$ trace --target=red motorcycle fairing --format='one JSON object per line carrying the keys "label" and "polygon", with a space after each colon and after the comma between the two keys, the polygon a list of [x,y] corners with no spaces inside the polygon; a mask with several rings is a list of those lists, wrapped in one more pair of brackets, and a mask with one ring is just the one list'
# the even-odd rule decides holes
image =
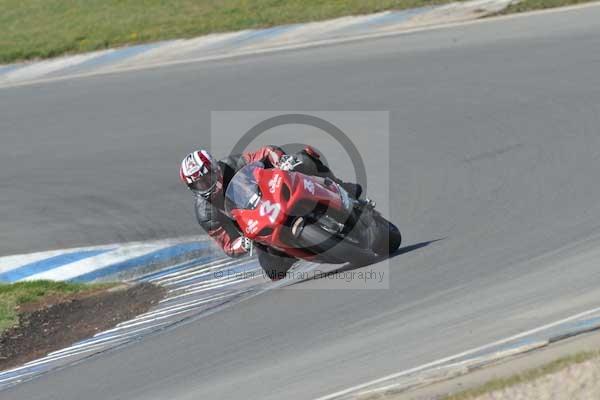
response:
{"label": "red motorcycle fairing", "polygon": [[290,172],[277,169],[266,169],[257,166],[252,172],[260,192],[260,197],[256,199],[256,204],[250,209],[237,208],[230,211],[236,221],[246,237],[257,242],[282,251],[293,257],[309,260],[313,259],[315,255],[282,241],[282,229],[290,229],[284,225],[290,217],[298,217],[300,205],[304,204],[324,206],[333,211],[345,214],[350,207],[348,203],[347,194],[340,191],[338,185],[323,178],[305,175],[298,172]]}

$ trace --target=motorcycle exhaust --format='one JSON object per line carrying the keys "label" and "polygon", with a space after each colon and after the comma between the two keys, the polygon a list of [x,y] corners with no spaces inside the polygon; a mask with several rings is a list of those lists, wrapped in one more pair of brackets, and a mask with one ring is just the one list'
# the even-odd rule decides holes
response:
{"label": "motorcycle exhaust", "polygon": [[294,220],[294,221],[291,228],[292,235],[297,239],[300,235],[304,227],[305,223],[305,219],[303,217],[299,217]]}

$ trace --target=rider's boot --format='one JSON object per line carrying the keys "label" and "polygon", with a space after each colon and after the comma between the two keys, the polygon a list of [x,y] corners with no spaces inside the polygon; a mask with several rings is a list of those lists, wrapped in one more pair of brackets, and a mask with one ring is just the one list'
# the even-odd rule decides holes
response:
{"label": "rider's boot", "polygon": [[358,200],[363,192],[362,185],[355,183],[345,182],[335,176],[331,170],[320,160],[320,155],[312,146],[307,146],[298,154],[304,165],[300,171],[309,174],[328,178],[333,180],[345,189],[351,197]]}
{"label": "rider's boot", "polygon": [[362,199],[359,200],[366,208],[375,209],[376,205],[376,202],[373,200],[369,198],[365,198],[364,200]]}
{"label": "rider's boot", "polygon": [[363,190],[361,185],[356,183],[346,182],[344,182],[338,179],[336,179],[337,183],[348,192],[349,195],[358,200],[359,199],[361,195]]}

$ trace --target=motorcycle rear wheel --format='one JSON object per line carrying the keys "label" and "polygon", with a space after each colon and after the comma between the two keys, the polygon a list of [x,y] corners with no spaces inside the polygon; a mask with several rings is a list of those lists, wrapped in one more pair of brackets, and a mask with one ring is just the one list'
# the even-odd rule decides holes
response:
{"label": "motorcycle rear wheel", "polygon": [[374,251],[381,256],[387,256],[397,251],[401,244],[402,240],[401,232],[399,230],[394,224],[381,216],[377,216],[375,219],[379,227],[379,232],[378,237],[373,246]]}

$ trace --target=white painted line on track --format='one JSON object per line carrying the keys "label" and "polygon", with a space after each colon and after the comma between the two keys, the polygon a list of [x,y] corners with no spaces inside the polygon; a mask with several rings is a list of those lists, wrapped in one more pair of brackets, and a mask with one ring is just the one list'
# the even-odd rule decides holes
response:
{"label": "white painted line on track", "polygon": [[141,332],[159,327],[168,324],[168,322],[163,322],[161,323],[130,331],[122,334],[111,335],[105,338],[100,339],[74,345],[68,348],[51,353],[42,359],[36,360],[24,365],[24,367],[32,367],[43,361],[44,362],[57,360],[64,357],[61,356],[72,356],[87,352],[91,349],[103,347],[114,344],[117,342],[127,341],[131,339]]}
{"label": "white painted line on track", "polygon": [[[165,303],[185,297],[189,296],[209,290],[217,289],[221,286],[219,286],[216,287],[204,288],[200,290],[196,290],[188,291],[179,295],[167,298],[160,301],[159,300],[159,304],[164,303]],[[221,285],[223,286],[227,286],[237,282],[243,282],[241,281],[234,281]]]}
{"label": "white painted line on track", "polygon": [[183,276],[195,274],[207,273],[217,268],[235,264],[239,260],[233,261],[227,260],[223,262],[223,260],[218,260],[218,262],[213,262],[196,267],[174,272],[167,275],[147,280],[150,282],[161,285],[172,280],[177,279]]}
{"label": "white painted line on track", "polygon": [[[549,344],[549,340],[545,340],[524,344],[524,345],[494,353],[488,356],[484,356],[468,359],[453,363],[447,364],[435,370],[439,371],[444,370],[448,371],[453,369],[460,368],[468,372],[470,371],[469,366],[485,364],[486,360],[490,362],[496,361],[537,349],[545,347]],[[355,394],[358,397],[369,395],[373,395],[377,393],[383,393],[389,390],[400,388],[398,384],[393,383],[382,387],[378,386],[376,388],[359,392]],[[444,379],[448,377],[446,376],[439,379]]]}
{"label": "white painted line on track", "polygon": [[108,335],[110,336],[100,338],[101,335],[105,335],[112,332],[104,331],[99,333],[92,338],[99,338],[96,340],[92,339],[82,343],[76,344],[68,348],[57,351],[49,354],[50,355],[57,354],[64,351],[75,348],[81,348],[88,345],[99,343],[103,340],[112,340],[116,338],[125,337],[130,337],[144,331],[149,330],[168,324],[170,322],[163,322],[151,325],[141,328],[134,330],[128,331],[124,333],[115,335]]}
{"label": "white painted line on track", "polygon": [[[94,341],[90,341],[78,344],[50,353],[46,357],[32,361],[21,366],[10,370],[2,371],[0,375],[16,372],[22,369],[26,369],[41,365],[64,358],[69,357],[88,352],[91,350],[114,344],[114,342],[124,342],[132,338],[134,334],[147,330],[156,328],[169,323],[170,322],[161,322],[163,323],[156,324],[139,329],[133,330],[122,334],[114,335]],[[109,331],[107,331],[96,334],[99,335],[105,334]],[[0,380],[1,384],[4,380]]]}
{"label": "white painted line on track", "polygon": [[176,311],[193,308],[199,305],[206,304],[215,301],[230,297],[237,293],[225,294],[227,295],[216,296],[205,298],[192,302],[184,303],[184,305],[179,305],[170,307],[164,310],[158,310],[155,312],[142,316],[137,317],[130,321],[135,322],[152,318],[156,316],[168,314],[173,315],[176,314],[170,314]]}
{"label": "white painted line on track", "polygon": [[[2,79],[9,81],[17,79],[31,78],[35,79],[37,77],[57,71],[66,68],[70,66],[77,65],[91,59],[98,57],[101,54],[97,52],[91,52],[93,53],[82,54],[64,58],[51,59],[30,64],[10,72],[3,76]],[[111,52],[105,50],[104,53]]]}
{"label": "white painted line on track", "polygon": [[210,296],[183,302],[179,302],[172,305],[164,306],[160,307],[148,312],[141,314],[134,319],[142,318],[149,315],[166,310],[172,309],[177,307],[189,304],[194,303],[200,300],[201,301],[209,300],[222,297],[220,296],[231,296],[237,293],[229,293],[224,295],[220,294],[217,294]]}
{"label": "white painted line on track", "polygon": [[170,54],[174,55],[188,52],[207,51],[221,43],[233,40],[238,37],[242,37],[248,33],[248,30],[241,31],[210,34],[192,39],[175,39],[170,43],[125,59],[117,64],[120,65],[134,65],[144,60],[152,60],[153,57],[160,56],[164,57]]}
{"label": "white painted line on track", "polygon": [[174,316],[182,314],[190,311],[190,309],[185,309],[187,310],[180,311],[166,315],[153,318],[149,320],[135,322],[132,320],[122,324],[117,325],[117,327],[110,330],[105,331],[105,333],[111,333],[126,329],[145,324],[149,322],[152,322],[165,319],[166,318],[170,318]]}
{"label": "white painted line on track", "polygon": [[171,300],[188,296],[203,292],[205,291],[212,290],[238,283],[239,282],[245,282],[243,281],[254,279],[254,277],[243,280],[236,280],[223,283],[221,281],[218,286],[204,287],[200,288],[202,289],[191,290],[184,293],[180,295],[175,296],[169,299]]}
{"label": "white painted line on track", "polygon": [[168,293],[171,293],[185,291],[199,287],[206,287],[217,286],[222,283],[226,282],[242,280],[236,276],[231,277],[226,277],[210,280],[200,282],[180,287],[177,287],[169,290]]}
{"label": "white painted line on track", "polygon": [[[30,371],[18,376],[20,377],[16,378],[16,380],[17,383],[22,381],[23,378],[29,376],[36,374],[36,372],[34,371]],[[0,379],[0,384],[5,383],[3,382],[11,381],[15,380],[15,377],[10,377],[8,378]],[[7,371],[5,372],[9,372],[11,371]]]}
{"label": "white painted line on track", "polygon": [[216,276],[223,270],[223,271],[230,267],[243,264],[227,263],[218,266],[223,268],[213,268],[206,270],[202,270],[184,274],[170,278],[168,280],[152,282],[163,286],[173,286],[190,280],[197,279],[202,276],[210,276],[210,274],[214,274],[216,278]]}
{"label": "white painted line on track", "polygon": [[204,292],[209,290],[213,290],[218,288],[221,287],[229,286],[229,285],[237,283],[239,281],[231,281],[233,282],[229,282],[217,287],[203,288],[198,290],[190,291],[184,293],[180,295],[175,296],[170,299],[171,300],[177,299],[193,295],[199,293]]}
{"label": "white painted line on track", "polygon": [[453,355],[440,359],[409,369],[392,374],[367,382],[324,396],[316,398],[315,400],[330,400],[368,387],[374,385],[385,382],[385,381],[398,378],[428,369],[446,363],[455,359],[475,354],[481,351],[501,345],[554,327],[586,316],[600,312],[600,306],[580,313],[536,328],[520,333],[510,337]]}
{"label": "white painted line on track", "polygon": [[[39,366],[53,362],[63,359],[91,352],[92,351],[96,351],[109,345],[113,345],[116,343],[122,342],[124,343],[128,341],[127,338],[122,338],[119,340],[117,340],[112,343],[104,343],[88,347],[75,352],[70,353],[54,357],[46,357],[24,365],[22,367],[12,370],[2,372],[2,375],[9,373],[13,373],[18,371],[22,369],[25,370],[30,369],[34,367]],[[0,379],[0,383],[10,380],[14,379],[14,377],[10,377],[8,378]],[[30,374],[27,371],[23,376]],[[36,373],[34,370],[30,373]]]}
{"label": "white painted line on track", "polygon": [[74,350],[38,360],[34,363],[25,365],[26,368],[29,368],[67,358],[76,356],[108,347],[127,342],[130,339],[127,337],[120,337],[120,338],[92,345],[87,346],[80,349]]}

